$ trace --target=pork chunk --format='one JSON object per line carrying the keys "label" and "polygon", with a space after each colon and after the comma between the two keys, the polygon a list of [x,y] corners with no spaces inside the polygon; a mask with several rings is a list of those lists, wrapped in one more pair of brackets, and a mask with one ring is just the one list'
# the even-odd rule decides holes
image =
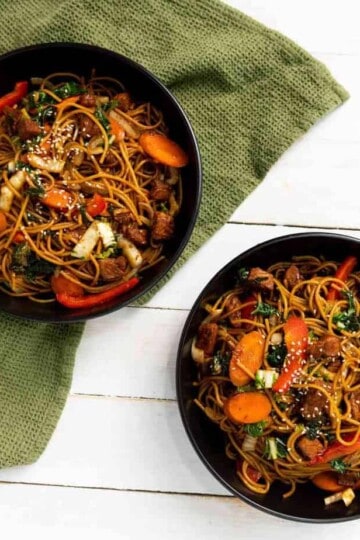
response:
{"label": "pork chunk", "polygon": [[96,106],[96,97],[94,94],[86,93],[84,94],[82,94],[79,99],[79,104],[85,107],[87,107],[91,108]]}
{"label": "pork chunk", "polygon": [[127,265],[127,261],[124,256],[120,256],[116,258],[111,258],[99,260],[100,272],[101,277],[104,281],[109,282],[120,279],[124,274]]}
{"label": "pork chunk", "polygon": [[150,192],[150,198],[156,201],[168,201],[172,190],[171,186],[160,180],[155,180],[153,183],[152,188]]}
{"label": "pork chunk", "polygon": [[303,436],[298,440],[297,445],[301,453],[306,459],[311,460],[319,454],[324,450],[324,446],[319,439],[311,439],[305,436]]}
{"label": "pork chunk", "polygon": [[80,134],[84,136],[82,137],[89,138],[98,135],[101,133],[99,128],[95,122],[85,114],[81,114],[83,115],[80,115]]}
{"label": "pork chunk", "polygon": [[322,380],[317,383],[318,389],[312,387],[308,389],[304,397],[304,399],[300,409],[302,415],[305,420],[317,419],[329,413],[329,403],[326,395],[322,392],[320,388],[323,388],[330,393],[331,389],[331,385]]}
{"label": "pork chunk", "polygon": [[301,279],[300,271],[296,265],[292,265],[286,270],[284,278],[290,288],[293,288]]}
{"label": "pork chunk", "polygon": [[327,334],[322,336],[317,340],[310,344],[309,349],[309,354],[315,358],[337,357],[340,353],[341,347],[341,341],[339,337],[331,334]]}
{"label": "pork chunk", "polygon": [[148,241],[148,233],[146,229],[142,229],[138,227],[138,226],[135,222],[124,227],[124,233],[125,237],[132,241],[135,245],[139,246],[143,246],[147,245]]}
{"label": "pork chunk", "polygon": [[257,286],[259,289],[269,291],[269,292],[273,291],[274,285],[274,278],[272,274],[263,270],[259,267],[251,268],[248,277],[248,281]]}
{"label": "pork chunk", "polygon": [[153,219],[152,236],[153,240],[158,241],[169,239],[173,235],[174,231],[174,219],[171,215],[164,212],[155,212]]}
{"label": "pork chunk", "polygon": [[18,123],[17,127],[20,139],[24,141],[31,139],[42,133],[42,131],[39,125],[34,121],[30,119],[28,119],[22,118]]}
{"label": "pork chunk", "polygon": [[218,325],[215,323],[204,323],[199,327],[198,334],[196,342],[196,347],[204,351],[205,356],[212,356],[215,348],[217,338],[218,330]]}

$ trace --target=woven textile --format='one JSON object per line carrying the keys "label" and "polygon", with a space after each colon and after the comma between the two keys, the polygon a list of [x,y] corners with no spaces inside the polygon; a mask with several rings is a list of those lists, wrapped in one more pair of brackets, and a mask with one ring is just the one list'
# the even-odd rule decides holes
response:
{"label": "woven textile", "polygon": [[[294,140],[304,133],[321,117],[344,101],[349,95],[332,77],[325,67],[291,41],[216,0],[27,0],[0,0],[1,15],[0,38],[0,52],[39,42],[74,41],[99,45],[127,55],[152,71],[173,91],[187,112],[199,140],[204,172],[204,194],[198,222],[189,244],[177,266],[181,265],[212,233],[222,225],[241,202],[258,184],[272,165]],[[0,466],[31,462],[36,459],[46,445],[60,415],[70,384],[75,353],[82,331],[82,325],[60,326],[26,323],[1,315],[0,377]]]}

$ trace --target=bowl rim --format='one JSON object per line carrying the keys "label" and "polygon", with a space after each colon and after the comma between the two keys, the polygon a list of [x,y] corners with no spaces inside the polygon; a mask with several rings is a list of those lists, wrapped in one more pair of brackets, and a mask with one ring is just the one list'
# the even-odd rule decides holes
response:
{"label": "bowl rim", "polygon": [[173,254],[167,260],[166,267],[152,278],[148,284],[140,291],[132,295],[119,306],[114,305],[98,312],[83,315],[80,310],[73,311],[73,315],[68,319],[60,320],[57,315],[45,317],[39,315],[29,316],[13,313],[0,307],[0,311],[22,320],[32,320],[47,323],[73,323],[89,320],[107,315],[120,309],[141,298],[158,284],[172,269],[187,245],[194,231],[199,213],[203,190],[203,170],[199,144],[194,130],[187,114],[177,98],[171,91],[160,79],[144,66],[131,58],[107,48],[87,43],[66,41],[62,42],[55,42],[44,42],[17,48],[0,55],[0,63],[4,60],[29,52],[35,52],[51,48],[84,50],[88,52],[92,51],[114,57],[119,61],[128,64],[133,69],[139,71],[142,75],[150,80],[152,85],[157,86],[165,97],[174,104],[181,118],[194,155],[194,169],[197,180],[197,192],[194,198],[194,211],[188,221],[186,232]]}
{"label": "bowl rim", "polygon": [[189,337],[188,332],[194,316],[199,311],[201,301],[211,287],[218,281],[220,276],[228,273],[241,260],[254,254],[264,247],[268,247],[282,241],[290,241],[294,239],[319,238],[336,239],[358,243],[360,248],[360,238],[348,235],[329,232],[313,231],[315,232],[303,232],[287,234],[261,242],[240,253],[233,258],[215,273],[208,281],[196,298],[187,317],[180,337],[177,351],[175,376],[176,390],[176,399],[182,423],[186,433],[196,453],[209,472],[231,493],[251,506],[270,515],[290,521],[303,523],[330,524],[355,520],[360,518],[360,514],[348,516],[324,519],[303,517],[287,514],[264,506],[245,495],[247,494],[240,493],[216,471],[200,448],[196,438],[191,430],[185,405],[184,394],[184,388],[181,375],[182,359],[182,352],[186,342]]}

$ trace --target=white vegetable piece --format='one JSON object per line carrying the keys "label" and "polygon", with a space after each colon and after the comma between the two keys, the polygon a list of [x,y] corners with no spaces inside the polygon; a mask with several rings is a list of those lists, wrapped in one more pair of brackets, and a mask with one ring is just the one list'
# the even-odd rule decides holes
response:
{"label": "white vegetable piece", "polygon": [[94,221],[88,228],[80,240],[76,245],[73,250],[71,254],[74,257],[83,259],[87,259],[96,245],[100,237],[98,226],[98,222]]}
{"label": "white vegetable piece", "polygon": [[112,110],[109,114],[110,119],[111,118],[121,126],[129,137],[134,139],[138,139],[140,135],[138,130],[127,121],[124,117]]}
{"label": "white vegetable piece", "polygon": [[116,239],[113,231],[110,224],[108,222],[104,222],[99,221],[97,224],[98,231],[102,240],[104,248],[108,248],[115,245],[116,243]]}
{"label": "white vegetable piece", "polygon": [[256,448],[257,438],[247,434],[244,439],[242,445],[242,450],[248,452],[254,452]]}
{"label": "white vegetable piece", "polygon": [[354,499],[355,495],[354,491],[350,488],[347,489],[341,492],[336,493],[325,498],[324,499],[325,505],[329,505],[335,502],[342,500],[346,506],[349,506]]}
{"label": "white vegetable piece", "polygon": [[132,268],[138,268],[142,263],[142,257],[140,252],[133,243],[120,234],[118,236],[117,243],[119,247],[123,250],[123,253],[128,260]]}
{"label": "white vegetable piece", "polygon": [[[6,184],[0,188],[0,210],[7,212],[10,211],[11,206],[14,198],[14,194],[10,188]],[[9,183],[13,186],[16,191],[19,191],[25,182],[27,174],[24,170],[20,170],[13,175],[9,180]]]}
{"label": "white vegetable piece", "polygon": [[61,173],[63,169],[65,164],[65,160],[60,160],[49,158],[43,158],[38,155],[34,153],[28,153],[28,160],[31,166],[34,168],[45,170],[49,172],[57,173]]}
{"label": "white vegetable piece", "polygon": [[279,375],[276,371],[272,369],[267,369],[269,370],[258,370],[255,375],[255,387],[258,388],[272,388],[273,385],[279,376]]}
{"label": "white vegetable piece", "polygon": [[196,338],[192,339],[191,354],[193,360],[198,363],[202,363],[205,361],[205,357],[204,352],[202,349],[196,347],[195,342],[196,344]]}

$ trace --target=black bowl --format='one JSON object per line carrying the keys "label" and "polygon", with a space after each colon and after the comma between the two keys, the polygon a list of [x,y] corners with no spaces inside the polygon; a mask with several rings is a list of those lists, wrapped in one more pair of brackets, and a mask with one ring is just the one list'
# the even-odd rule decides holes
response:
{"label": "black bowl", "polygon": [[8,296],[0,293],[0,309],[15,316],[47,322],[69,322],[89,319],[112,312],[135,300],[151,289],[173,266],[188,242],[196,221],[201,197],[201,166],[199,150],[195,135],[184,110],[169,90],[155,76],[142,66],[128,58],[109,50],[89,45],[70,43],[52,43],[32,46],[16,50],[0,56],[0,96],[13,89],[15,82],[37,76],[41,77],[55,72],[71,72],[88,77],[95,67],[97,75],[116,77],[122,81],[134,98],[144,101],[149,101],[162,111],[172,137],[185,149],[189,157],[189,163],[182,171],[183,181],[183,203],[176,221],[176,230],[172,239],[166,243],[164,253],[165,259],[157,265],[143,274],[141,282],[136,288],[120,297],[91,309],[69,310],[55,303],[47,304],[39,304],[25,299]]}
{"label": "black bowl", "polygon": [[225,487],[245,501],[259,509],[280,517],[300,521],[326,523],[357,519],[360,515],[360,502],[358,498],[347,508],[342,502],[324,507],[324,492],[309,483],[300,485],[293,496],[283,500],[282,495],[287,489],[283,484],[275,483],[267,495],[256,495],[243,485],[235,473],[234,462],[224,456],[225,436],[218,427],[209,420],[193,402],[195,392],[192,383],[196,378],[196,368],[191,356],[191,343],[204,316],[204,312],[201,306],[206,297],[217,297],[234,286],[237,268],[255,266],[266,267],[277,261],[288,260],[295,255],[307,255],[322,256],[339,262],[351,254],[360,257],[360,239],[335,234],[319,233],[304,233],[280,237],[255,246],[231,261],[212,278],[198,297],[188,317],[181,337],[178,351],[176,377],[178,403],[183,423],[190,440],[201,459],[208,469]]}

